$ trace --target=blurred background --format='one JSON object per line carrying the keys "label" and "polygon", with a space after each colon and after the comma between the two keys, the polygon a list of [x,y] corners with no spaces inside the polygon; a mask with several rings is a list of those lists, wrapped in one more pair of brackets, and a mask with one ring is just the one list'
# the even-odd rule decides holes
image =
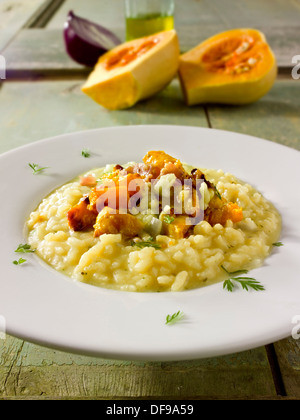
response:
{"label": "blurred background", "polygon": [[[15,77],[20,73],[29,72],[33,74],[47,74],[61,70],[67,70],[73,73],[79,72],[81,66],[76,66],[65,53],[62,35],[63,26],[69,11],[73,10],[75,14],[103,25],[117,35],[124,42],[126,38],[125,11],[125,0],[0,0],[0,52],[6,56],[8,74]],[[266,36],[277,57],[279,67],[283,71],[291,67],[292,56],[299,52],[300,26],[300,0],[175,0],[175,28],[178,33],[182,52],[189,50],[205,39],[217,33],[233,28],[249,27],[261,30]]]}

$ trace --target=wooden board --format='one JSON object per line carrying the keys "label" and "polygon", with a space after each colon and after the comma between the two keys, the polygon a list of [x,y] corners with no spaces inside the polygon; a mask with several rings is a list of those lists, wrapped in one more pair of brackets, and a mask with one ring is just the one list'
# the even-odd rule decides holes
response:
{"label": "wooden board", "polygon": [[174,80],[163,92],[148,100],[140,103],[131,109],[113,112],[105,109],[98,105],[79,90],[84,80],[74,80],[70,81],[52,80],[54,81],[28,82],[9,82],[4,84],[1,91],[0,112],[0,153],[33,141],[65,133],[95,128],[122,125],[153,124],[181,124],[195,126],[208,126],[203,107],[196,107],[191,110],[186,107],[182,99],[178,81]]}
{"label": "wooden board", "polygon": [[13,0],[2,0],[0,3],[0,52],[4,49],[12,38],[15,37],[19,30],[25,26],[32,18],[40,13],[45,9],[49,2],[49,0],[29,0],[23,1]]}
{"label": "wooden board", "polygon": [[213,128],[216,128],[248,134],[277,142],[296,149],[300,150],[300,127],[299,120],[300,98],[300,84],[298,80],[294,80],[291,78],[288,80],[278,80],[270,92],[256,103],[249,105],[240,107],[236,106],[208,106],[210,121]]}
{"label": "wooden board", "polygon": [[108,399],[137,398],[211,398],[235,398],[276,397],[272,376],[265,349],[261,348],[223,357],[189,361],[164,363],[134,362],[108,360],[75,355],[52,350],[18,340],[8,336],[4,344],[0,349],[0,397],[8,397],[73,398],[95,397]]}
{"label": "wooden board", "polygon": [[280,341],[274,345],[278,361],[283,383],[284,388],[287,395],[291,395],[295,398],[300,399],[300,338],[294,338],[290,337],[289,339]]}
{"label": "wooden board", "polygon": [[[6,60],[6,72],[8,81],[16,78],[21,79],[33,77],[47,77],[57,75],[67,77],[70,75],[78,75],[87,76],[91,70],[73,61],[66,52],[62,30],[46,30],[37,28],[24,30],[19,34],[9,47],[3,52]],[[33,44],[36,47],[32,48]]]}

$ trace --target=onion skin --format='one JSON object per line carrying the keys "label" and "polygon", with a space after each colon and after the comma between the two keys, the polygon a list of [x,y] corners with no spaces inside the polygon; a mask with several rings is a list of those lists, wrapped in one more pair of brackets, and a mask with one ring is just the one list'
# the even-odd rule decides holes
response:
{"label": "onion skin", "polygon": [[66,20],[63,33],[64,37],[65,47],[68,54],[73,60],[82,65],[89,67],[94,67],[100,56],[107,52],[110,48],[101,44],[89,33],[85,29],[89,27],[93,27],[93,33],[97,32],[103,36],[107,37],[109,40],[111,45],[116,46],[122,43],[112,32],[102,26],[77,16],[71,11],[70,11]]}

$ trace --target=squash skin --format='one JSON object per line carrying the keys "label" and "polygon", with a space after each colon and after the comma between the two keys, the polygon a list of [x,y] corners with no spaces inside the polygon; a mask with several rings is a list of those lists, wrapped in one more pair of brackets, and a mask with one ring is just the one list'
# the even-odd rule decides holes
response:
{"label": "squash skin", "polygon": [[[178,71],[180,54],[178,37],[174,30],[162,32],[143,38],[124,43],[105,54],[100,58],[95,68],[82,88],[82,91],[89,96],[96,102],[106,108],[111,110],[124,109],[134,106],[138,101],[148,98],[162,90],[176,75]],[[126,65],[107,70],[105,67],[111,58],[124,49],[133,46],[140,45],[148,39],[155,38],[159,39],[159,43],[141,56]]]}
{"label": "squash skin", "polygon": [[[179,73],[179,77],[186,104],[190,106],[198,104],[209,103],[214,103],[236,105],[243,105],[252,103],[256,101],[266,94],[272,87],[276,79],[277,73],[277,68],[276,59],[263,34],[259,31],[252,29],[235,29],[215,35],[180,57]],[[223,74],[217,73],[209,69],[203,59],[210,49],[214,48],[218,43],[244,36],[253,37],[257,45],[255,51],[262,55],[263,59],[257,63],[256,68],[250,70],[239,74]]]}

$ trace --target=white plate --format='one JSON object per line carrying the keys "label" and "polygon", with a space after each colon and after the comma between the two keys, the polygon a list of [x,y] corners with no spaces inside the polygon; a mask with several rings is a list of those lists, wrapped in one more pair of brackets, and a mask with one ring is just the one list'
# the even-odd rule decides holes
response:
{"label": "white plate", "polygon": [[[300,232],[299,209],[300,152],[265,140],[239,134],[212,129],[172,126],[133,126],[101,129],[67,135],[45,140],[0,155],[1,229],[0,252],[0,319],[5,320],[7,333],[40,344],[83,354],[128,360],[181,360],[217,356],[257,347],[290,336],[300,318]],[[236,289],[231,293],[222,289],[222,283],[187,292],[147,294],[111,291],[75,282],[43,264],[36,255],[26,255],[28,264],[17,266],[11,263],[19,256],[13,252],[20,243],[24,243],[23,226],[29,214],[49,192],[83,172],[106,163],[124,163],[131,160],[140,161],[147,150],[162,150],[196,166],[223,169],[250,183],[263,193],[279,210],[283,218],[282,247],[275,249],[262,267],[252,271],[251,275],[263,284],[267,290],[258,292]],[[184,320],[171,326],[165,325],[165,316],[179,310],[185,313]],[[27,163],[36,163],[50,168],[38,175],[33,175]],[[93,155],[87,159],[81,156],[82,148],[89,148]]]}

